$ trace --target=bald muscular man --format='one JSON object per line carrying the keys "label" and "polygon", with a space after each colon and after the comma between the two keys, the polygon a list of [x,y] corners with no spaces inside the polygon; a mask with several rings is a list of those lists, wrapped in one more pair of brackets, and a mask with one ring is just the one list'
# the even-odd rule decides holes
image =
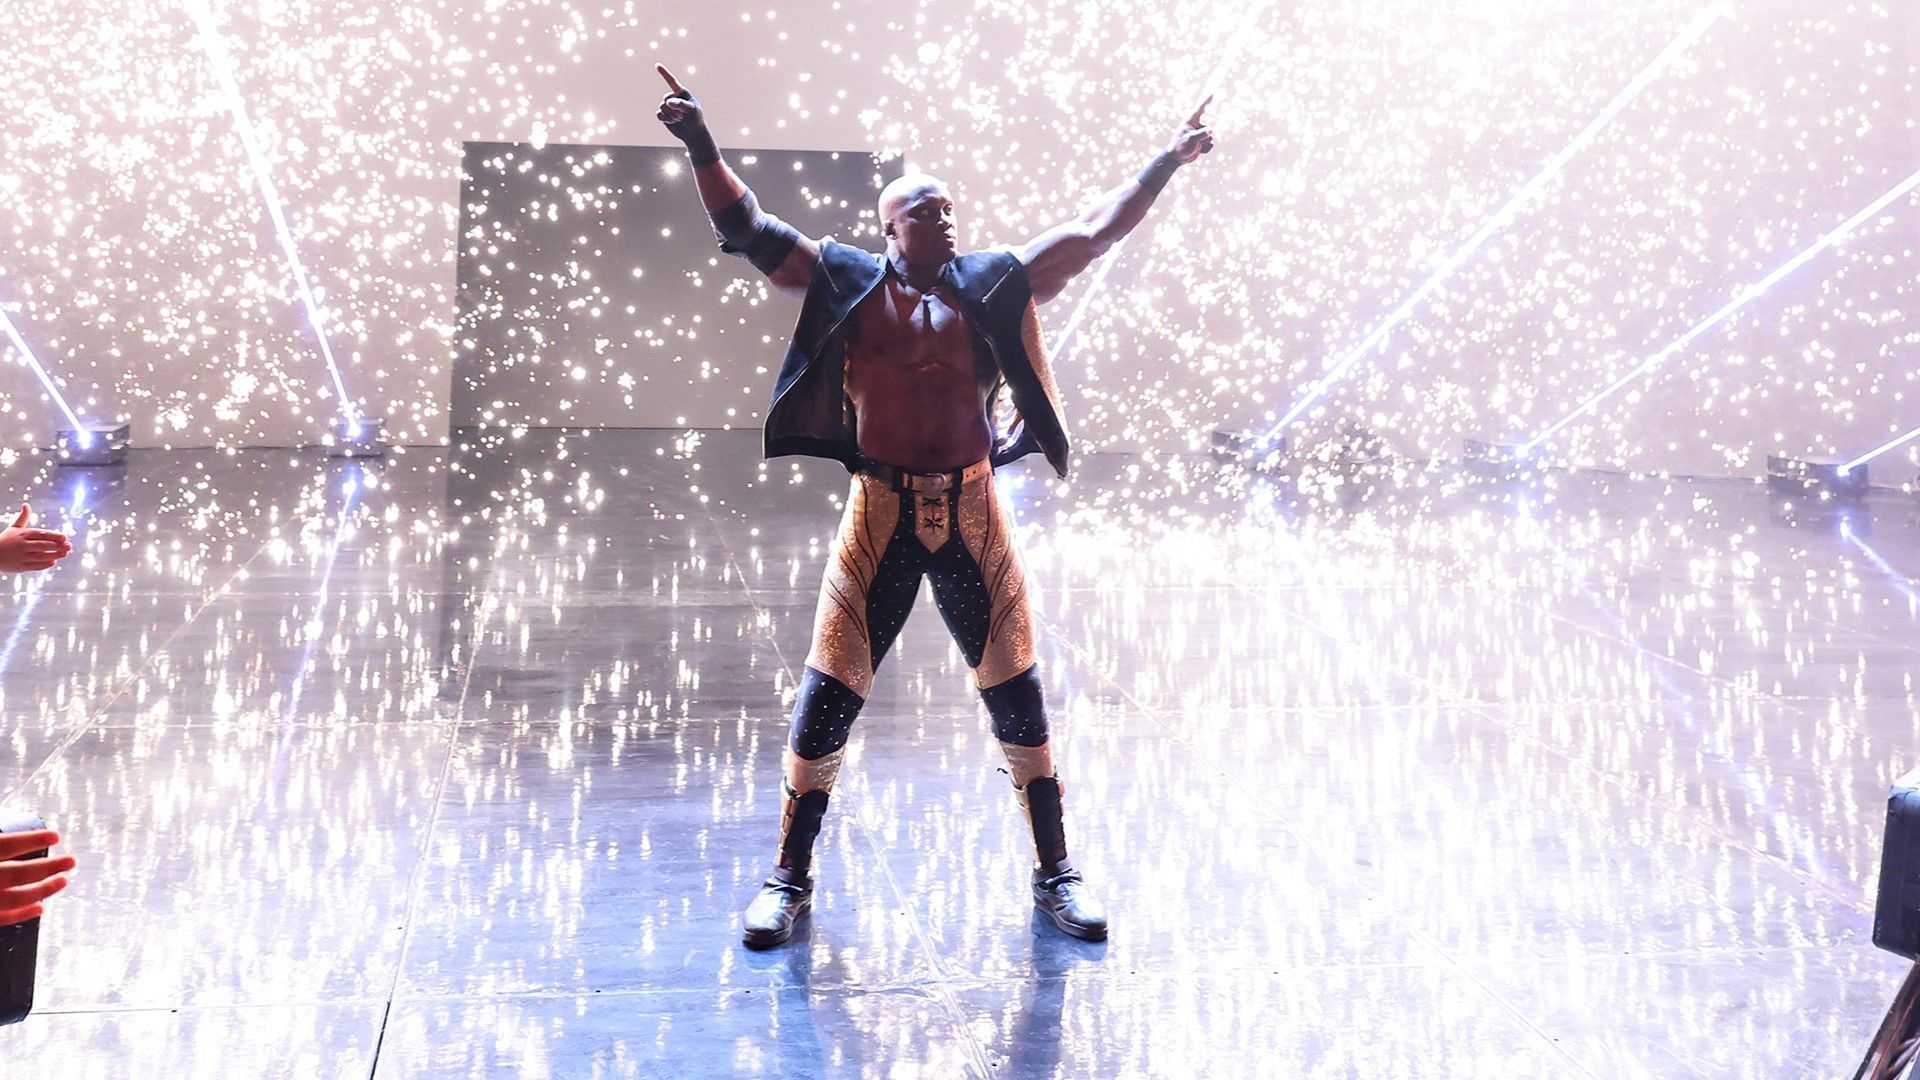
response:
{"label": "bald muscular man", "polygon": [[[764,949],[785,942],[812,905],[811,856],[853,722],[870,691],[876,669],[902,627],[924,578],[930,579],[936,605],[966,659],[1004,752],[1034,842],[1033,897],[1061,931],[1099,941],[1108,933],[1105,912],[1067,856],[1060,781],[1053,767],[1024,575],[993,481],[993,469],[1037,450],[1063,478],[1068,470],[1068,441],[1035,310],[1139,224],[1175,170],[1213,148],[1202,104],[1136,178],[1102,195],[1080,215],[1020,247],[958,254],[954,200],[944,182],[912,174],[889,183],[877,202],[885,254],[807,237],[767,212],[722,158],[694,96],[660,65],[668,89],[656,116],[687,147],[698,191],[725,252],[746,258],[781,292],[802,301],[800,317],[775,387],[764,430],[765,456],[810,455],[840,460],[852,473],[850,494],[822,585],[811,646],[791,716],[784,771],[781,832],[774,869],[745,911],[744,944]],[[992,420],[1003,394],[1011,400],[1014,422],[998,431]]]}

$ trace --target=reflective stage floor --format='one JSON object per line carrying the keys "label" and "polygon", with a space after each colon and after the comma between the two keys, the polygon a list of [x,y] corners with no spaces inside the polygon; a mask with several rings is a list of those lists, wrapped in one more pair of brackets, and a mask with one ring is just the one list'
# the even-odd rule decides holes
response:
{"label": "reflective stage floor", "polygon": [[1560,475],[1531,490],[1457,485],[1429,472],[1307,507],[1257,484],[1236,498],[1144,478],[1129,458],[1092,458],[1063,492],[1023,465],[1004,490],[1021,520],[1075,857],[1106,897],[1115,929],[1104,946],[1065,939],[1030,914],[1025,830],[961,660],[925,600],[878,676],[821,837],[817,911],[792,944],[760,955],[739,946],[739,911],[769,867],[777,825],[779,750],[845,475],[829,462],[760,462],[752,433],[593,432],[413,451],[365,467],[294,452],[136,452],[123,474],[50,469],[33,457],[0,462],[8,487],[75,532],[78,553],[50,575],[11,579],[0,639],[0,803],[38,811],[65,832],[81,867],[44,919],[37,1013],[0,1034],[6,1077],[1049,1076],[1832,1077],[1851,1073],[1905,966],[1869,943],[1886,788],[1913,763],[1920,688],[1920,499],[1880,492],[1849,514],[1783,514],[1758,485]]}

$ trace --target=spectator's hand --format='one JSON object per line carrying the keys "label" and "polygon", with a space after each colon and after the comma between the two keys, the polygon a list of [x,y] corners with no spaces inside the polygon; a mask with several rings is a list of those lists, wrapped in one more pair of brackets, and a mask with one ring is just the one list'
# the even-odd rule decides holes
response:
{"label": "spectator's hand", "polygon": [[61,533],[27,527],[31,516],[30,507],[23,502],[20,512],[12,526],[0,532],[0,571],[13,573],[46,570],[71,553],[71,543],[68,537]]}
{"label": "spectator's hand", "polygon": [[1176,155],[1181,164],[1189,164],[1213,148],[1214,137],[1210,128],[1203,123],[1202,115],[1213,98],[1209,95],[1175,134],[1167,150]]}
{"label": "spectator's hand", "polygon": [[43,912],[42,902],[65,888],[69,880],[63,875],[75,868],[75,860],[70,856],[51,856],[21,861],[11,861],[30,852],[50,848],[59,842],[59,835],[53,829],[0,834],[0,927],[38,918]]}

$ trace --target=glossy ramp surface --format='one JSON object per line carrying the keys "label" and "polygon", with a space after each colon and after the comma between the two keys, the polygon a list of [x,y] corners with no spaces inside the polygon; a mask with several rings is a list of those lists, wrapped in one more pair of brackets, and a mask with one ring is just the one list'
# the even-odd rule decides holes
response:
{"label": "glossy ramp surface", "polygon": [[1235,497],[1140,486],[1127,458],[1087,460],[1069,489],[1004,473],[1030,571],[1073,850],[1114,916],[1104,946],[1064,939],[1030,912],[1024,828],[963,664],[925,600],[878,675],[822,833],[816,912],[789,947],[759,955],[738,946],[739,914],[773,854],[784,724],[845,482],[835,465],[759,461],[754,434],[599,433],[479,439],[359,466],[283,452],[136,453],[124,472],[58,471],[18,458],[0,470],[46,517],[74,531],[81,553],[49,576],[0,582],[0,797],[57,823],[82,866],[43,924],[38,1012],[0,1035],[6,1075],[181,1077],[1835,1076],[1851,1072],[1903,969],[1869,942],[1885,790],[1914,761],[1920,699],[1920,501],[1886,492],[1845,513],[1785,514],[1756,486],[1557,475],[1536,490],[1472,487],[1427,472],[1305,508],[1256,483]]}

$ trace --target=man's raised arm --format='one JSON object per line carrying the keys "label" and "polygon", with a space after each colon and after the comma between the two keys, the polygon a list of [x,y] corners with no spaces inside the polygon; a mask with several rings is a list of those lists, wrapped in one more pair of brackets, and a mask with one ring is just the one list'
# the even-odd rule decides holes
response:
{"label": "man's raised arm", "polygon": [[1035,303],[1044,303],[1055,297],[1068,283],[1139,224],[1175,170],[1213,149],[1213,132],[1202,123],[1203,112],[1212,99],[1207,98],[1176,132],[1170,144],[1134,179],[1098,197],[1078,218],[1048,230],[1014,253],[1028,269]]}
{"label": "man's raised arm", "polygon": [[780,292],[803,299],[819,256],[819,242],[803,235],[782,220],[761,210],[753,193],[723,159],[707,127],[700,104],[662,64],[655,67],[670,89],[657,110],[657,118],[686,146],[700,197],[725,252],[745,256]]}

